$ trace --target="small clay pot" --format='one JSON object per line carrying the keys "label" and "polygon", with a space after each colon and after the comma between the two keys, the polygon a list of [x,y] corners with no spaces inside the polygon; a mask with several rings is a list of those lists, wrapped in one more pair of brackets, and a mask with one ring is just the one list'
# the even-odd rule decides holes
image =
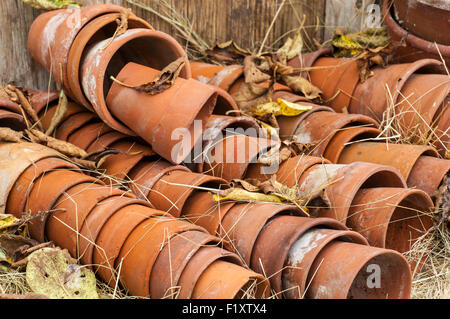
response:
{"label": "small clay pot", "polygon": [[135,166],[129,173],[129,177],[132,182],[130,188],[137,197],[142,199],[147,200],[150,192],[154,186],[157,181],[168,173],[172,171],[180,171],[191,172],[186,167],[179,165],[173,165],[166,161],[162,159],[147,161],[142,161]]}
{"label": "small clay pot", "polygon": [[[28,45],[30,52],[34,59],[52,73],[54,79],[59,83],[67,83],[67,67],[69,51],[75,38],[82,28],[86,25],[93,19],[101,15],[109,13],[118,13],[124,8],[116,5],[89,5],[81,8],[56,10],[44,13],[40,15],[36,18],[31,26],[28,36]],[[62,79],[61,76],[61,69],[62,71]]]}
{"label": "small clay pot", "polygon": [[[322,250],[316,258],[312,266],[307,280],[310,284],[306,292],[306,298],[325,299],[360,299],[364,298],[373,299],[399,299],[410,298],[412,278],[408,263],[402,255],[396,251],[339,241],[333,241]],[[373,279],[375,271],[380,276],[378,289],[376,285],[378,281]]]}
{"label": "small clay pot", "polygon": [[[187,80],[178,77],[171,87],[156,95],[152,95],[122,86],[116,83],[112,84],[106,100],[109,110],[115,116],[151,145],[153,150],[167,160],[175,164],[181,163],[191,151],[194,146],[201,138],[201,134],[197,130],[196,120],[200,129],[204,127],[216,104],[217,96],[216,90],[212,87],[191,79]],[[118,80],[129,85],[135,86],[150,82],[158,75],[159,71],[133,63],[128,63],[117,76]],[[195,97],[191,96],[195,91]]]}
{"label": "small clay pot", "polygon": [[[27,143],[0,143],[0,151],[4,154],[9,154],[0,160],[0,167],[5,177],[2,183],[3,186],[0,190],[0,213],[5,213],[5,209],[8,198],[9,195],[16,182],[21,175],[30,165],[46,157],[60,157],[60,154],[53,150],[38,144],[32,143]],[[14,165],[10,165],[13,161]],[[20,218],[23,216],[15,216]]]}
{"label": "small clay pot", "polygon": [[312,147],[308,154],[312,156],[322,156],[333,137],[342,129],[352,126],[367,126],[376,127],[377,125],[376,121],[366,116],[358,114],[346,114],[330,112],[315,112],[307,117],[302,121],[299,124],[294,134],[298,143],[306,144],[310,144]]}
{"label": "small clay pot", "polygon": [[359,190],[354,199],[348,215],[347,224],[348,227],[362,234],[368,241],[371,246],[392,249],[402,253],[409,251],[419,237],[423,236],[433,225],[433,221],[430,212],[433,208],[433,203],[430,197],[424,192],[420,190],[393,188],[372,188]]}
{"label": "small clay pot", "polygon": [[[172,238],[168,244],[160,252],[156,260],[151,273],[150,282],[150,296],[154,299],[168,298],[172,299],[176,299],[176,292],[180,277],[184,269],[194,254],[202,247],[211,247],[218,244],[218,238],[203,232],[195,231],[187,231]],[[168,275],[168,268],[170,273]]]}
{"label": "small clay pot", "polygon": [[292,246],[298,239],[301,235],[310,229],[315,228],[329,228],[339,230],[347,230],[345,225],[333,219],[325,218],[312,218],[292,216],[277,216],[268,222],[259,234],[255,242],[251,258],[251,268],[260,273],[265,274],[270,281],[271,287],[279,297],[282,292],[282,272],[287,260],[289,252]]}
{"label": "small clay pot", "polygon": [[[46,225],[46,237],[57,245],[68,250],[74,258],[80,258],[79,244],[81,235],[80,234],[81,230],[88,215],[101,200],[115,196],[120,196],[125,193],[121,190],[108,187],[95,183],[82,183],[74,186],[64,192],[55,204],[55,211],[48,219]],[[127,197],[130,195],[123,195]]]}
{"label": "small clay pot", "polygon": [[[83,59],[81,67],[81,79],[83,91],[86,97],[92,105],[95,111],[100,118],[111,127],[122,133],[129,135],[134,135],[136,134],[119,119],[115,118],[110,112],[109,108],[111,105],[105,101],[106,95],[114,82],[110,78],[110,76],[116,76],[131,60],[142,66],[152,67],[155,70],[161,70],[169,64],[179,58],[186,55],[181,46],[171,37],[161,32],[144,29],[132,29],[117,37],[113,40],[107,39],[99,42],[87,49],[85,57]],[[189,63],[186,57],[186,64],[180,72],[181,77],[189,78],[190,74]],[[129,105],[132,104],[130,100],[125,104]],[[139,81],[138,85],[146,83]],[[149,70],[145,67],[142,71]],[[142,123],[142,117],[138,122]],[[153,77],[147,80],[152,81]],[[137,79],[140,81],[144,79]]]}
{"label": "small clay pot", "polygon": [[438,155],[435,149],[429,146],[419,145],[399,144],[368,142],[361,142],[346,146],[339,159],[339,163],[344,164],[359,161],[392,166],[399,170],[404,179],[407,180],[418,158],[424,155],[437,157]]}
{"label": "small clay pot", "polygon": [[30,89],[24,89],[27,94],[31,105],[36,112],[38,114],[46,109],[57,105],[59,98],[60,92],[52,90],[44,91],[38,91]]}
{"label": "small clay pot", "polygon": [[418,158],[413,167],[408,177],[407,182],[408,187],[420,189],[426,192],[430,196],[434,198],[437,196],[437,192],[446,175],[449,174],[450,168],[450,161],[448,160],[423,155]]}
{"label": "small clay pot", "polygon": [[[373,118],[378,121],[383,120],[383,114],[392,102],[397,103],[401,91],[411,75],[423,68],[433,66],[437,66],[443,64],[439,61],[430,59],[423,59],[412,63],[394,64],[388,66],[384,68],[378,67],[373,69],[374,75],[370,77],[364,82],[359,84],[355,89],[353,98],[351,101],[349,111],[353,113],[363,114]],[[390,94],[386,91],[388,87]]]}
{"label": "small clay pot", "polygon": [[105,134],[101,136],[97,139],[87,148],[87,152],[89,153],[99,151],[104,149],[108,147],[112,144],[121,140],[129,138],[128,136],[118,132],[114,131]]}
{"label": "small clay pot", "polygon": [[265,153],[277,143],[272,140],[244,135],[228,135],[219,140],[212,143],[210,147],[204,150],[204,161],[202,169],[202,172],[206,174],[219,177],[229,181],[233,179],[241,179],[245,174],[250,163],[256,163],[259,155]]}
{"label": "small clay pot", "polygon": [[354,197],[360,188],[387,187],[406,187],[406,184],[399,171],[391,166],[384,166],[370,163],[360,162],[354,162],[347,165],[327,164],[314,166],[309,169],[303,174],[298,183],[300,192],[305,199],[315,199],[320,196],[322,200],[317,204],[308,204],[313,207],[309,212],[315,216],[335,218],[340,221],[345,222]]}
{"label": "small clay pot", "polygon": [[133,230],[141,223],[147,219],[156,216],[170,216],[164,212],[154,209],[149,208],[148,205],[143,205],[140,203],[126,206],[115,212],[106,222],[101,229],[96,240],[96,246],[93,253],[93,263],[96,269],[96,273],[106,282],[112,287],[116,287],[117,277],[117,273],[114,269],[120,269],[120,262],[118,258],[121,249],[126,239]]}
{"label": "small clay pot", "polygon": [[[67,80],[64,84],[68,88],[72,98],[90,110],[94,111],[91,105],[84,95],[80,83],[80,67],[83,56],[87,48],[94,43],[110,38],[114,35],[117,25],[116,20],[120,18],[120,14],[116,13],[111,13],[100,16],[94,19],[80,31],[74,41],[68,54],[67,76]],[[152,29],[152,26],[142,19],[138,18],[132,13],[128,18],[128,30],[137,28]]]}
{"label": "small clay pot", "polygon": [[226,248],[231,251],[235,251],[244,261],[249,266],[254,246],[259,234],[268,221],[275,216],[284,215],[288,215],[305,216],[306,214],[299,208],[295,206],[270,204],[266,203],[245,203],[234,205],[223,218],[219,232],[219,237],[226,239]]}
{"label": "small clay pot", "polygon": [[[31,212],[31,216],[36,216],[29,222],[29,231],[32,237],[41,242],[45,242],[45,230],[50,211],[57,205],[59,200],[66,190],[81,183],[89,183],[103,185],[102,182],[92,177],[76,172],[62,170],[47,173],[36,180],[30,193],[26,208],[26,212]],[[39,213],[43,214],[42,216],[38,216]]]}
{"label": "small clay pot", "polygon": [[95,123],[91,123],[84,126],[79,129],[73,133],[69,136],[67,141],[77,146],[82,149],[86,149],[97,139],[102,135],[109,132],[114,131],[108,126],[102,122]]}
{"label": "small clay pot", "polygon": [[328,144],[324,153],[322,155],[332,163],[338,163],[341,155],[347,145],[359,141],[364,141],[377,138],[383,136],[382,131],[377,128],[373,127],[359,126],[344,128],[337,132]]}
{"label": "small clay pot", "polygon": [[41,176],[41,175],[51,171],[64,169],[77,170],[77,166],[66,161],[60,158],[52,157],[48,157],[35,162],[26,169],[20,176],[15,183],[9,194],[6,206],[6,212],[15,216],[19,216],[25,212],[25,206],[35,180]]}
{"label": "small clay pot", "polygon": [[25,129],[26,129],[26,124],[22,115],[6,110],[2,109],[1,109],[0,110],[0,127],[6,127],[17,131],[21,131]]}
{"label": "small clay pot", "polygon": [[218,260],[212,263],[200,276],[196,284],[192,294],[192,299],[260,299],[264,297],[268,297],[270,293],[270,289],[267,280],[263,276],[246,269],[225,261]]}
{"label": "small clay pot", "polygon": [[68,118],[57,127],[55,131],[55,137],[60,140],[67,141],[70,135],[78,130],[78,129],[92,121],[97,118],[94,113],[88,112],[78,113],[73,115]]}
{"label": "small clay pot", "polygon": [[150,295],[150,289],[149,285],[151,272],[155,261],[161,250],[168,241],[174,236],[183,232],[196,230],[203,231],[201,227],[182,221],[171,218],[159,217],[153,217],[146,220],[137,226],[127,238],[119,254],[118,261],[121,262],[121,282],[131,295],[146,296]]}
{"label": "small clay pot", "polygon": [[310,75],[312,84],[318,87],[323,93],[323,99],[329,101],[328,105],[332,107],[336,112],[341,112],[349,107],[354,91],[359,82],[359,70],[357,60],[351,59],[325,57],[321,57],[315,61],[313,68],[309,73]]}
{"label": "small clay pot", "polygon": [[224,217],[227,213],[236,203],[235,201],[222,202],[218,202],[213,199],[213,195],[211,193],[203,191],[195,191],[185,203],[181,214],[183,218],[193,223],[206,229],[211,234],[218,235]]}
{"label": "small clay pot", "polygon": [[230,89],[237,80],[243,77],[243,67],[238,65],[222,66],[199,62],[191,62],[192,77],[197,80],[201,82],[216,86],[230,93]]}
{"label": "small clay pot", "polygon": [[[387,27],[391,42],[395,45],[395,49],[393,53],[395,62],[405,63],[408,62],[412,62],[421,59],[429,58],[441,60],[441,55],[445,61],[446,65],[450,65],[450,45],[434,44],[434,42],[428,41],[408,32],[393,18],[393,13],[390,9],[390,1],[384,1],[382,13],[384,21]],[[444,71],[442,65],[434,69]]]}
{"label": "small clay pot", "polygon": [[189,197],[196,189],[203,188],[207,188],[220,189],[228,186],[228,183],[223,179],[202,174],[188,172],[179,170],[177,170],[168,172],[155,183],[148,195],[148,199],[156,208],[167,212],[175,217],[180,217],[186,201],[190,200]]}
{"label": "small clay pot", "polygon": [[[288,65],[294,68],[311,68],[315,64],[316,60],[323,56],[327,56],[331,54],[331,49],[329,48],[321,48],[321,49],[311,52],[304,53],[300,54],[288,61]],[[308,71],[302,71],[298,73],[298,74],[305,78],[306,78],[311,81],[310,75]]]}
{"label": "small clay pot", "polygon": [[438,136],[434,138],[435,140],[434,145],[436,145],[436,148],[441,156],[445,157],[448,150],[450,150],[450,129],[449,131],[450,123],[450,98],[447,98],[445,103],[446,107],[443,111],[439,118],[437,126],[434,133]]}
{"label": "small clay pot", "polygon": [[213,263],[218,260],[221,260],[238,265],[243,266],[243,263],[237,255],[218,247],[202,247],[193,255],[184,269],[178,281],[179,290],[177,295],[178,299],[192,299],[192,293],[197,282],[202,273]]}
{"label": "small clay pot", "polygon": [[[289,187],[292,187],[297,184],[299,179],[305,171],[314,165],[319,164],[331,164],[329,161],[323,158],[304,155],[299,155],[297,156],[291,157],[281,163],[278,169],[275,174],[277,181]],[[264,181],[271,178],[273,172],[269,170],[267,166],[260,164],[251,164],[248,169],[246,175],[245,174],[246,179],[256,179],[260,181]]]}
{"label": "small clay pot", "polygon": [[404,85],[401,92],[402,94],[397,102],[399,103],[396,107],[397,119],[399,126],[405,131],[408,136],[417,135],[415,141],[420,142],[425,137],[429,136],[431,129],[437,125],[439,116],[444,109],[448,107],[449,101],[447,98],[450,93],[450,83],[447,75],[435,74],[413,74]]}
{"label": "small clay pot", "polygon": [[303,298],[308,284],[307,280],[310,269],[314,261],[322,249],[332,241],[339,241],[350,242],[362,245],[368,245],[367,240],[361,235],[354,231],[319,228],[313,228],[303,233],[291,247],[286,261],[286,265],[282,273],[282,278],[284,297],[288,299],[296,299]]}

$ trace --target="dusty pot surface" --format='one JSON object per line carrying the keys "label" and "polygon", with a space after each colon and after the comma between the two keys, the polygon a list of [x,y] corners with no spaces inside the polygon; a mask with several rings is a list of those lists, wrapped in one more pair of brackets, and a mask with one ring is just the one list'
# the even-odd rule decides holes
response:
{"label": "dusty pot surface", "polygon": [[239,65],[221,66],[199,62],[191,62],[192,77],[204,83],[216,86],[230,93],[230,90],[233,85],[239,79],[243,77],[243,67]]}
{"label": "dusty pot surface", "polygon": [[354,126],[365,126],[376,127],[377,125],[376,121],[366,116],[358,114],[348,114],[329,112],[315,112],[302,121],[297,128],[294,134],[298,143],[306,144],[312,146],[309,155],[316,156],[322,156],[333,137],[341,130],[347,127]]}
{"label": "dusty pot surface", "polygon": [[354,113],[363,114],[373,118],[378,121],[383,120],[383,114],[393,102],[395,105],[398,101],[399,95],[411,75],[423,68],[433,66],[441,65],[441,62],[433,59],[423,59],[412,63],[394,64],[390,65],[385,68],[377,67],[373,69],[374,75],[368,78],[364,83],[360,83],[355,89],[353,99],[351,100],[349,112]]}
{"label": "dusty pot surface", "polygon": [[225,261],[218,260],[211,264],[201,275],[196,284],[192,294],[192,298],[197,299],[248,299],[268,297],[270,293],[270,289],[267,280],[261,275],[254,272]]}
{"label": "dusty pot surface", "polygon": [[315,228],[327,228],[341,230],[347,230],[346,226],[334,219],[326,218],[313,218],[293,216],[277,216],[269,221],[261,231],[255,243],[251,258],[251,268],[260,273],[265,274],[270,281],[271,287],[278,295],[282,293],[282,271],[286,264],[289,252],[291,248],[301,235],[310,229]]}
{"label": "dusty pot surface", "polygon": [[[72,98],[87,108],[93,111],[92,107],[84,95],[80,83],[80,65],[87,48],[95,43],[112,37],[117,29],[117,25],[116,20],[120,18],[120,13],[110,13],[98,17],[93,20],[82,29],[81,30],[75,39],[68,54],[67,74],[67,78],[64,84]],[[127,19],[128,29],[142,28],[153,29],[147,22],[142,19],[138,18],[132,14]]]}
{"label": "dusty pot surface", "polygon": [[[420,59],[431,58],[438,60],[441,60],[440,56],[442,56],[445,61],[446,65],[450,65],[450,45],[434,44],[434,43],[421,38],[410,33],[401,26],[393,17],[393,13],[390,9],[390,1],[384,1],[383,6],[383,17],[389,33],[391,41],[396,45],[396,49],[394,51],[394,57],[396,61],[402,63],[415,61]],[[445,71],[443,67],[437,65],[433,68],[436,70]]]}
{"label": "dusty pot surface", "polygon": [[371,246],[392,249],[404,253],[410,250],[417,239],[433,226],[433,221],[430,212],[433,208],[433,203],[430,197],[424,192],[420,190],[393,188],[373,188],[369,189],[362,189],[356,194],[349,212],[349,216],[347,220],[347,226],[365,236]]}
{"label": "dusty pot surface", "polygon": [[399,144],[368,142],[361,142],[346,146],[339,159],[339,163],[345,164],[357,161],[367,162],[390,166],[394,167],[400,171],[404,179],[407,180],[416,162],[420,156],[425,155],[437,157],[438,155],[435,149],[429,146],[419,145]]}
{"label": "dusty pot surface", "polygon": [[361,235],[354,231],[342,230],[337,230],[322,228],[314,228],[304,232],[291,247],[286,261],[286,265],[282,273],[282,277],[283,289],[285,298],[292,299],[296,299],[303,298],[308,284],[307,279],[310,268],[317,256],[323,248],[331,242],[335,240],[350,242],[362,245],[368,245],[367,240]]}
{"label": "dusty pot surface", "polygon": [[295,206],[270,204],[266,203],[245,203],[234,205],[227,213],[222,220],[222,226],[219,231],[220,237],[226,239],[228,250],[235,250],[248,266],[250,263],[254,246],[259,234],[268,221],[275,216],[280,215],[288,215],[305,216],[305,213],[299,208]]}
{"label": "dusty pot surface", "polygon": [[355,59],[349,59],[325,57],[320,57],[314,64],[314,68],[309,72],[312,84],[318,87],[323,93],[324,100],[329,100],[328,105],[332,107],[337,112],[341,112],[345,109],[348,109],[354,91],[359,81],[359,70],[357,62]]}
{"label": "dusty pot surface", "polygon": [[[171,87],[160,93],[152,95],[122,86],[116,83],[112,84],[106,100],[109,110],[118,118],[138,135],[149,143],[154,151],[172,163],[179,164],[186,158],[196,144],[201,138],[201,130],[205,125],[216,104],[217,94],[215,88],[192,79],[186,80],[178,77]],[[150,82],[159,74],[157,70],[133,63],[128,63],[117,76],[118,80],[128,85],[135,86]]]}
{"label": "dusty pot surface", "polygon": [[[105,122],[113,128],[127,135],[136,135],[131,130],[112,115],[109,110],[105,100],[107,94],[113,82],[109,79],[111,75],[116,77],[123,67],[131,61],[146,66],[151,67],[157,70],[161,70],[170,63],[181,57],[185,56],[184,50],[173,38],[166,34],[161,32],[138,28],[127,31],[113,40],[107,39],[99,42],[87,49],[81,65],[81,79],[83,91],[86,97],[92,105],[98,116]],[[190,71],[189,64],[186,57],[186,64],[179,75],[186,78],[190,78]]]}
{"label": "dusty pot surface", "polygon": [[307,170],[302,176],[299,181],[299,190],[305,199],[314,199],[307,205],[312,206],[310,213],[322,217],[327,217],[334,218],[345,223],[349,209],[356,194],[360,188],[387,187],[406,187],[406,184],[399,171],[391,166],[385,166],[363,162],[354,162],[348,165],[336,164],[332,164],[316,165]]}
{"label": "dusty pot surface", "polygon": [[[306,298],[327,299],[360,299],[364,298],[375,299],[383,299],[387,298],[396,299],[410,298],[412,278],[408,263],[402,255],[396,251],[338,241],[333,241],[322,250],[316,258],[311,268],[308,280],[310,285],[306,293]],[[381,276],[376,283],[370,275],[374,273],[374,265],[378,265],[378,272]]]}
{"label": "dusty pot surface", "polygon": [[450,168],[450,162],[449,160],[428,156],[423,155],[418,158],[411,171],[408,177],[407,182],[408,187],[421,189],[434,198],[437,195],[436,192],[447,174],[449,174]]}
{"label": "dusty pot surface", "polygon": [[[42,14],[35,19],[30,29],[28,37],[28,46],[32,57],[53,74],[53,76],[58,83],[67,83],[67,67],[69,51],[75,38],[81,29],[93,19],[101,15],[113,12],[118,13],[125,8],[115,5],[89,5],[81,8],[54,10]],[[62,69],[63,74],[61,79],[61,73],[60,64]]]}

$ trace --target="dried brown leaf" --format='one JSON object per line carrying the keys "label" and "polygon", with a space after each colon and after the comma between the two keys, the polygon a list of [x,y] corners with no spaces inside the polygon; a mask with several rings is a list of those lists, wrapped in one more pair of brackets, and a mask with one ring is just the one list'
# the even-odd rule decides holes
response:
{"label": "dried brown leaf", "polygon": [[313,84],[303,77],[299,76],[292,76],[284,75],[286,76],[282,76],[282,79],[286,84],[288,86],[296,93],[300,93],[302,94],[307,98],[311,100],[317,99],[321,99],[322,91],[317,87],[313,85]]}
{"label": "dried brown leaf", "polygon": [[247,111],[261,104],[268,102],[271,98],[274,91],[273,87],[273,83],[270,84],[268,88],[252,83],[244,83],[239,87],[238,91],[233,94],[233,97],[241,110]]}
{"label": "dried brown leaf", "polygon": [[247,56],[244,60],[244,70],[245,82],[248,83],[258,83],[266,81],[271,79],[271,75],[264,73],[258,66],[259,61],[260,63],[261,58],[253,56]]}

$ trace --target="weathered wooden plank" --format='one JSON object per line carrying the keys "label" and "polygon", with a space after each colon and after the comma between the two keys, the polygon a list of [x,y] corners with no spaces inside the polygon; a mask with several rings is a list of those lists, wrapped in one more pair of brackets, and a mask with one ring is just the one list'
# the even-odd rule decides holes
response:
{"label": "weathered wooden plank", "polygon": [[[222,42],[232,39],[243,48],[247,48],[257,51],[261,45],[268,29],[278,9],[284,1],[284,6],[267,38],[266,46],[272,46],[276,40],[287,33],[295,31],[299,25],[303,15],[306,14],[306,22],[307,38],[315,37],[320,41],[323,37],[323,29],[315,29],[317,19],[324,21],[325,5],[325,0],[313,1],[303,0],[160,0],[136,0],[147,6],[151,6],[160,11],[164,9],[163,1],[171,4],[175,10],[186,16],[192,22],[193,27],[208,44],[212,45],[216,42]],[[0,5],[0,80],[6,83],[12,81],[20,85],[40,89],[46,89],[49,84],[49,75],[44,69],[31,59],[27,47],[27,35],[32,22],[40,12],[23,4],[21,0],[1,0]],[[131,7],[135,13],[150,22],[156,29],[173,35],[182,41],[171,25],[151,13],[131,4],[126,0],[79,0],[83,5],[98,3],[112,3]],[[280,45],[279,40],[275,45]]]}

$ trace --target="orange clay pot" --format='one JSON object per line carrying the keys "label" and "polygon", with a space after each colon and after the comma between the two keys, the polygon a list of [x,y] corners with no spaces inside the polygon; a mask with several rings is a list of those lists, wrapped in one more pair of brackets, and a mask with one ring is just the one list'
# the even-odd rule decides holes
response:
{"label": "orange clay pot", "polygon": [[78,113],[68,118],[57,127],[54,136],[58,139],[66,141],[68,140],[70,135],[83,126],[94,120],[96,117],[94,113],[88,112],[81,112],[83,113]]}
{"label": "orange clay pot", "polygon": [[[399,171],[393,167],[361,162],[355,162],[347,165],[328,164],[320,165],[316,165],[307,170],[301,177],[298,184],[300,192],[305,199],[314,198],[320,195],[325,202],[318,206],[322,208],[311,209],[310,214],[322,217],[327,217],[334,218],[345,223],[353,200],[360,188],[387,187],[405,187],[406,184]],[[313,204],[314,207],[318,205]]]}
{"label": "orange clay pot", "polygon": [[354,231],[317,228],[313,228],[302,234],[290,248],[285,267],[282,272],[282,277],[284,296],[289,299],[298,299],[303,297],[306,291],[308,284],[307,280],[310,269],[314,261],[322,249],[326,247],[330,243],[334,241],[340,241],[349,242],[361,245],[368,245],[367,240],[361,235]]}
{"label": "orange clay pot", "polygon": [[437,194],[436,192],[447,174],[449,174],[450,168],[450,161],[448,160],[423,155],[418,158],[413,167],[408,177],[407,181],[407,185],[412,188],[417,188],[425,191],[430,197],[431,195],[434,199]]}
{"label": "orange clay pot", "polygon": [[282,292],[282,273],[287,261],[288,255],[291,248],[301,235],[310,229],[315,228],[330,228],[340,230],[348,229],[341,223],[333,219],[325,218],[312,218],[292,216],[278,216],[269,221],[261,231],[256,239],[251,257],[251,268],[260,273],[264,273],[270,281],[271,287],[279,297]]}
{"label": "orange clay pot", "polygon": [[[116,83],[112,84],[106,100],[109,110],[126,125],[151,145],[154,151],[172,163],[179,164],[187,157],[196,143],[202,138],[196,128],[194,121],[199,121],[199,127],[203,129],[207,120],[212,113],[216,104],[217,96],[216,90],[212,86],[208,86],[192,79],[188,80],[177,78],[172,86],[159,94],[151,95],[124,87]],[[123,83],[134,86],[150,82],[159,73],[157,70],[129,62],[118,74],[117,79]],[[183,137],[188,131],[190,136]]]}
{"label": "orange clay pot", "polygon": [[[111,75],[115,76],[132,60],[140,65],[150,67],[156,70],[161,70],[170,63],[179,58],[185,55],[181,46],[171,37],[161,32],[144,29],[133,29],[127,31],[123,34],[112,41],[109,38],[99,42],[92,46],[87,50],[81,66],[81,82],[84,94],[93,107],[98,116],[111,127],[125,134],[132,135],[136,134],[122,122],[121,119],[117,119],[110,113],[109,106],[105,101],[107,93],[114,82],[108,77]],[[186,64],[180,72],[181,77],[189,78],[190,74],[189,64],[186,57]],[[127,101],[127,105],[131,104],[131,101]],[[140,51],[139,55],[135,54]]]}
{"label": "orange clay pot", "polygon": [[[402,255],[395,251],[351,243],[338,241],[333,241],[322,250],[316,258],[312,266],[307,280],[310,284],[306,292],[306,298],[333,299],[360,299],[364,298],[373,299],[383,299],[387,298],[398,299],[410,298],[412,279],[408,263]],[[379,266],[380,282],[379,288],[373,287],[369,287],[367,283],[376,284],[371,276]]]}
{"label": "orange clay pot", "polygon": [[237,80],[244,76],[243,71],[243,67],[238,65],[222,66],[211,64],[193,61],[191,63],[192,77],[197,80],[201,82],[216,86],[228,92],[230,91],[230,89]]}

